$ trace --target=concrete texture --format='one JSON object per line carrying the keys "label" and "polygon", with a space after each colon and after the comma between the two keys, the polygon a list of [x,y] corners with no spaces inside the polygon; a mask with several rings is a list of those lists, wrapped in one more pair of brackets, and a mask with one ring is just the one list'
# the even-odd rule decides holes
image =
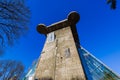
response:
{"label": "concrete texture", "polygon": [[[76,43],[75,41],[71,27],[72,26],[68,26],[66,27],[65,27],[61,29],[56,30],[47,34],[47,39],[46,40],[44,47],[41,53],[37,67],[35,73],[35,79],[42,80],[86,80],[83,68],[82,67],[82,66],[79,55],[78,54],[77,48],[75,44]],[[49,36],[48,35],[50,34],[52,33],[53,36],[54,34],[54,40],[53,37],[51,41],[49,41],[48,37],[51,37]]]}
{"label": "concrete texture", "polygon": [[43,34],[48,37],[47,38],[43,49],[40,56],[35,73],[35,80],[86,80],[85,74],[82,66],[80,57],[79,56],[78,50],[77,50],[80,46],[79,40],[75,24],[79,21],[80,17],[80,15],[76,12],[71,12],[65,20],[58,22],[47,27],[45,25],[41,24],[40,23],[37,27],[37,31],[41,34]]}

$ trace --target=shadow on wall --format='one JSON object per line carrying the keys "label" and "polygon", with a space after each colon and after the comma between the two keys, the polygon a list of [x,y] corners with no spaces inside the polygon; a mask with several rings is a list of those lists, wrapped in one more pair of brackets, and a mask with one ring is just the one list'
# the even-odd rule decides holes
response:
{"label": "shadow on wall", "polygon": [[54,79],[47,77],[49,78],[44,78],[34,79],[37,80],[52,80]]}
{"label": "shadow on wall", "polygon": [[73,78],[70,80],[84,80],[84,79],[76,77],[77,78]]}
{"label": "shadow on wall", "polygon": [[[40,78],[38,79],[34,79],[37,80],[54,80],[51,78]],[[84,80],[84,79],[76,77],[77,78],[71,78],[71,80]]]}

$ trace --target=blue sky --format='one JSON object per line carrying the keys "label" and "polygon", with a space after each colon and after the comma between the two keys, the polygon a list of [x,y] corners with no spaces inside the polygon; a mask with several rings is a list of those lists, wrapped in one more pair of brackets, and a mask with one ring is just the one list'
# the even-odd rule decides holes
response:
{"label": "blue sky", "polygon": [[45,39],[46,39],[44,35],[39,34],[36,30],[36,26],[41,23],[42,23],[48,26],[49,25],[53,23],[57,22],[66,18],[67,18],[68,13],[72,11],[76,11],[80,14],[81,18],[77,25],[77,28],[80,40],[81,45],[85,48],[95,56],[108,66],[114,71],[120,74],[120,29],[120,7],[119,3],[120,4],[119,0],[117,0],[117,9],[115,10],[111,10],[109,5],[106,4],[106,0],[61,0],[28,0],[28,2],[27,3],[31,10],[31,21],[29,25],[29,31],[17,41],[13,47],[11,47],[7,48],[5,53],[0,59],[12,59],[22,61],[25,66],[26,66],[26,70],[32,63],[32,62],[40,56],[40,53],[44,45]]}

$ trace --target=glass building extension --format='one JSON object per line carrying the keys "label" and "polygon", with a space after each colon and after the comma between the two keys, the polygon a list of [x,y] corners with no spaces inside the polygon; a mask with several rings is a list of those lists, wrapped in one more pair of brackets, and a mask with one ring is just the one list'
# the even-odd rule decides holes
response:
{"label": "glass building extension", "polygon": [[23,80],[34,80],[35,71],[37,66],[37,61],[34,61],[34,62],[28,71]]}
{"label": "glass building extension", "polygon": [[87,79],[88,80],[120,80],[120,77],[111,70],[105,65],[91,54],[86,50],[82,47],[78,49],[78,51],[80,54],[79,55],[81,58],[84,69]]}

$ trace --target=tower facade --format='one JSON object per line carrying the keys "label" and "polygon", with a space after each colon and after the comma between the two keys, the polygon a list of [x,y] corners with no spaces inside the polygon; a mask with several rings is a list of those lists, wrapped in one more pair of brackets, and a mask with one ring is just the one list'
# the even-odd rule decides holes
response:
{"label": "tower facade", "polygon": [[46,25],[38,25],[37,29],[40,33],[45,35],[47,38],[38,63],[35,74],[35,78],[41,80],[86,80],[86,79],[83,67],[78,53],[79,41],[76,29],[76,24],[80,18],[79,14],[75,12],[73,12],[69,14],[68,19],[66,19],[62,21],[51,25],[47,27],[44,26]]}
{"label": "tower facade", "polygon": [[73,12],[69,14],[67,19],[64,20],[46,27],[46,26],[42,24],[38,25],[37,30],[40,34],[44,34],[46,36],[46,40],[44,46],[37,63],[30,71],[27,75],[27,78],[31,77],[33,74],[32,79],[25,79],[28,80],[120,80],[120,77],[116,74],[104,64],[96,58],[81,46],[79,40],[76,28],[76,23],[79,21],[80,17],[78,13],[74,12]]}

